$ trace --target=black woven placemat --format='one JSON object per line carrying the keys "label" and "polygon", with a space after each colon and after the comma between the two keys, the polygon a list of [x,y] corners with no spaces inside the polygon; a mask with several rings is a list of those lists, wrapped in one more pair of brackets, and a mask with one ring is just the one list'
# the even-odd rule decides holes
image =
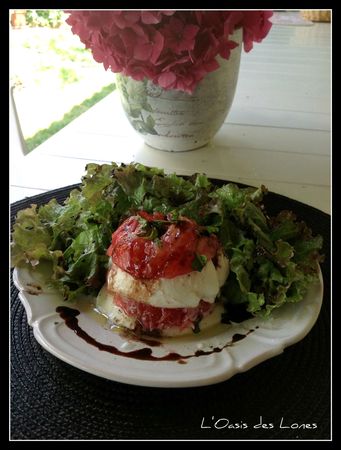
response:
{"label": "black woven placemat", "polygon": [[[314,232],[323,235],[325,260],[322,266],[324,281],[324,301],[319,318],[312,330],[302,341],[286,349],[282,354],[264,362],[248,371],[219,384],[204,387],[177,389],[151,388],[127,385],[100,378],[77,369],[61,361],[43,349],[34,338],[31,327],[27,323],[26,313],[18,297],[18,292],[11,280],[11,439],[41,439],[71,440],[86,439],[99,440],[168,439],[222,440],[237,439],[330,439],[330,216],[316,209],[279,195],[270,193],[265,202],[269,212],[273,214],[282,209],[291,209],[310,225]],[[62,202],[72,187],[66,187],[13,203],[11,210],[12,220],[19,209],[27,207],[32,203],[43,204],[53,197]],[[266,427],[257,426],[261,418]]]}

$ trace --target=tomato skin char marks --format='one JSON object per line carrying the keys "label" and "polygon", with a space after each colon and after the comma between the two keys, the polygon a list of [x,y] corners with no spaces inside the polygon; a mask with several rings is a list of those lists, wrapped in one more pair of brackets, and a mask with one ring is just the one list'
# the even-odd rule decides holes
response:
{"label": "tomato skin char marks", "polygon": [[149,214],[142,211],[124,221],[112,235],[112,241],[107,253],[111,257],[114,264],[138,279],[172,278],[190,273],[194,270],[194,264],[197,254],[209,260],[215,257],[220,246],[216,235],[204,236],[200,235],[200,228],[195,221],[185,218],[174,221],[160,213]]}

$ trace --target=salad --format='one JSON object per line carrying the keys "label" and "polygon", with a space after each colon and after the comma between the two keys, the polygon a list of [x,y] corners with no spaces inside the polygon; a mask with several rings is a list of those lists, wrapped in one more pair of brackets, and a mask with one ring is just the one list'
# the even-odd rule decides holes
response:
{"label": "salad", "polygon": [[96,310],[109,319],[109,323],[133,331],[135,335],[148,334],[169,337],[197,333],[221,322],[221,302],[217,302],[221,288],[225,283],[229,274],[229,262],[216,235],[207,231],[206,227],[183,215],[164,214],[157,212],[150,214],[144,211],[140,211],[123,222],[113,234],[107,253],[111,258],[106,281],[96,301]]}
{"label": "salad", "polygon": [[[33,270],[42,262],[47,262],[51,269],[51,283],[63,296],[66,301],[72,302],[83,294],[97,297],[105,284],[112,262],[112,236],[125,222],[135,218],[145,243],[163,248],[160,227],[171,226],[180,227],[183,222],[195,224],[202,238],[215,239],[220,245],[216,247],[228,261],[228,275],[223,282],[216,299],[227,310],[235,304],[254,316],[268,317],[274,309],[288,303],[298,302],[303,299],[310,284],[318,280],[318,263],[322,261],[322,237],[313,235],[311,229],[290,211],[282,211],[273,218],[268,215],[263,203],[267,190],[263,185],[259,188],[247,187],[242,188],[233,183],[228,183],[218,188],[203,173],[184,178],[175,174],[167,174],[161,169],[136,163],[119,165],[113,164],[88,164],[80,187],[71,191],[67,199],[61,205],[54,199],[39,207],[34,205],[18,212],[12,233],[11,252],[12,266],[30,266]],[[190,262],[192,271],[201,272],[210,259],[214,260],[215,254],[195,251]],[[178,269],[173,267],[173,275],[182,276]],[[139,278],[139,271],[134,274]]]}

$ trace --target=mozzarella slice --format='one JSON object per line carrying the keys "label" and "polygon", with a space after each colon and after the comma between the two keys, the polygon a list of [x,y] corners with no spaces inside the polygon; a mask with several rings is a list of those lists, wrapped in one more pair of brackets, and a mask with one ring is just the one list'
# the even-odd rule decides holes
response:
{"label": "mozzarella slice", "polygon": [[107,280],[108,290],[130,299],[157,307],[172,308],[197,307],[201,300],[211,303],[214,303],[221,287],[225,282],[228,276],[229,270],[229,263],[227,258],[220,252],[218,259],[218,264],[216,268],[212,262],[208,261],[201,272],[196,271],[170,279],[162,278],[155,280],[146,280],[136,279],[128,273],[120,269],[117,265],[113,264],[108,274]]}

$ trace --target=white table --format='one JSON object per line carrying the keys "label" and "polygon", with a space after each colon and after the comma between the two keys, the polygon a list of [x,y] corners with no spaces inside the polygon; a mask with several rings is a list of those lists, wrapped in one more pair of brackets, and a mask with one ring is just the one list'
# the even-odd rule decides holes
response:
{"label": "white table", "polygon": [[[295,199],[313,206],[330,214],[330,153],[330,98],[331,90],[330,43],[330,24],[319,23],[312,26],[288,26],[274,25],[268,37],[248,54],[243,53],[237,90],[233,105],[224,125],[209,146],[195,151],[180,153],[169,153],[153,149],[145,145],[131,127],[124,115],[116,92],[111,94],[45,142],[28,155],[23,156],[15,132],[11,133],[10,148],[10,198],[11,202],[49,190],[79,182],[87,162],[126,162],[136,161],[148,165],[162,167],[168,172],[191,174],[195,172],[204,172],[209,176],[258,186],[263,183],[272,191]],[[104,69],[99,65],[99,71]]]}

